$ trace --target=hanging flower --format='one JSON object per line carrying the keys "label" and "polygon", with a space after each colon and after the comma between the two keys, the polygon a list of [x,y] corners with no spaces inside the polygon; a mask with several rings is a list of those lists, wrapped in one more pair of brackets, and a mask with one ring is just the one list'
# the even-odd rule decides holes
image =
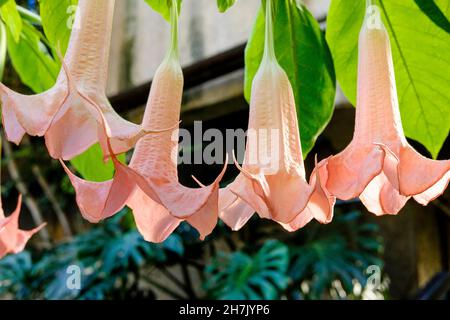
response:
{"label": "hanging flower", "polygon": [[[182,221],[186,221],[198,230],[202,239],[212,232],[217,222],[218,216],[218,201],[219,183],[224,173],[225,169],[212,185],[195,189],[188,188],[178,183],[177,161],[173,156],[178,148],[178,129],[173,132],[165,132],[152,136],[144,136],[137,144],[129,166],[124,165],[117,160],[113,152],[111,153],[116,172],[114,179],[106,182],[96,183],[85,181],[72,174],[67,167],[64,167],[77,193],[77,202],[84,217],[91,222],[98,222],[113,215],[127,205],[132,209],[139,230],[146,240],[153,242],[162,242],[171,234]],[[172,39],[172,44],[168,54],[162,64],[158,69],[153,80],[149,98],[144,117],[143,125],[145,129],[155,126],[170,126],[179,121],[183,88],[183,74],[178,58],[177,38],[178,26],[177,1],[173,1],[171,9]],[[103,117],[105,129],[108,129],[107,118]],[[95,102],[91,100],[91,104],[95,106]]]}
{"label": "hanging flower", "polygon": [[54,158],[68,160],[83,152],[99,140],[105,152],[107,152],[103,130],[99,130],[100,118],[79,94],[80,92],[89,97],[101,108],[109,127],[108,135],[110,139],[115,153],[125,152],[134,146],[138,139],[146,133],[140,126],[127,121],[120,117],[114,110],[107,99],[105,91],[107,80],[107,75],[110,45],[115,0],[80,0],[67,52],[64,59],[62,68],[55,85],[49,90],[39,94],[29,96],[17,93],[0,83],[0,93],[3,109],[3,122],[8,139],[18,145],[25,133],[35,136],[45,136],[45,141],[50,154]]}
{"label": "hanging flower", "polygon": [[21,208],[21,196],[19,196],[17,208],[9,217],[5,217],[0,200],[0,260],[9,253],[16,254],[22,251],[28,241],[33,235],[41,230],[45,225],[44,224],[32,230],[28,231],[20,230],[18,225],[19,221],[19,216]]}
{"label": "hanging flower", "polygon": [[357,97],[356,122],[353,140],[343,152],[324,161],[319,171],[328,175],[326,186],[330,193],[341,199],[347,200],[352,198],[359,197],[368,210],[377,215],[390,214],[397,214],[411,196],[424,206],[443,193],[450,180],[450,161],[438,161],[427,159],[415,151],[408,143],[403,132],[399,109],[391,50],[388,34],[381,20],[379,7],[369,4],[359,40],[358,93]]}
{"label": "hanging flower", "polygon": [[301,147],[298,122],[294,97],[291,85],[285,72],[278,63],[275,55],[274,46],[271,8],[271,0],[266,1],[266,33],[264,54],[258,71],[253,81],[252,92],[250,104],[250,117],[246,153],[242,169],[236,162],[241,172],[234,182],[221,192],[221,209],[220,218],[232,228],[236,230],[242,227],[256,210],[260,217],[275,220],[291,231],[299,229],[314,218],[323,223],[331,222],[333,214],[334,198],[328,195],[321,182],[324,177],[319,176],[319,172],[315,170],[312,174],[309,185],[306,180]]}

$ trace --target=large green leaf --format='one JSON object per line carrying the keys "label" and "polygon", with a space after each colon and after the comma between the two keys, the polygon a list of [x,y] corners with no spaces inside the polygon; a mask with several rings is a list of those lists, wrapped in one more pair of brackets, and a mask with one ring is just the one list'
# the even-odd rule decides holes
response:
{"label": "large green leaf", "polygon": [[54,84],[59,68],[57,64],[47,50],[41,41],[41,33],[26,21],[24,21],[21,36],[17,43],[9,29],[7,29],[8,51],[12,63],[22,82],[29,87],[35,92],[42,92],[49,88]]}
{"label": "large green leaf", "polygon": [[[71,160],[71,164],[75,167],[82,177],[88,180],[93,181],[99,182],[108,180],[112,178],[114,173],[114,165],[110,159],[107,163],[103,162],[103,154],[99,144],[95,144],[87,150],[87,151]],[[125,162],[125,155],[120,155],[118,159],[122,162]]]}
{"label": "large green leaf", "polygon": [[[399,101],[404,129],[407,136],[420,142],[430,151],[433,157],[437,156],[450,130],[450,94],[448,87],[450,80],[450,35],[443,29],[438,26],[421,11],[414,1],[392,0],[390,1],[379,1],[383,19],[391,38],[393,56]],[[365,13],[365,1],[341,0],[332,0],[327,23],[327,38],[334,60],[338,80],[347,98],[355,105],[356,94],[358,47],[358,36]],[[435,1],[448,17],[450,13],[450,5],[448,0],[437,0]]]}
{"label": "large green leaf", "polygon": [[[323,130],[332,116],[335,96],[335,77],[333,63],[323,34],[320,29],[319,24],[305,7],[294,0],[280,0],[273,3],[275,11],[274,18],[274,31],[275,49],[278,61],[287,74],[293,87],[299,119],[303,152],[305,157],[312,148],[318,136]],[[264,30],[265,26],[264,13],[261,8],[258,15],[246,49],[245,59],[246,63],[245,86],[245,95],[248,101],[251,94],[251,84],[261,61],[264,45]]]}
{"label": "large green leaf", "polygon": [[[170,21],[170,11],[172,0],[145,0],[146,3],[152,7],[152,9],[159,13],[166,21]],[[177,0],[178,2],[178,11],[180,14],[181,8],[181,4],[182,0]]]}
{"label": "large green leaf", "polygon": [[10,31],[15,41],[18,42],[19,40],[22,29],[22,20],[18,11],[17,6],[15,0],[8,0],[1,5],[0,10],[0,14],[2,19],[5,23]]}
{"label": "large green leaf", "polygon": [[67,48],[71,32],[71,27],[75,17],[78,0],[40,0],[40,12],[44,31],[48,39],[53,46],[60,49],[63,54]]}
{"label": "large green leaf", "polygon": [[223,13],[224,12],[228,10],[228,9],[234,5],[237,0],[217,0],[217,5],[219,9],[219,11]]}
{"label": "large green leaf", "polygon": [[289,261],[288,249],[283,243],[273,240],[268,240],[263,246],[254,256],[250,256],[242,252],[237,252],[230,254],[221,253],[213,259],[212,263],[205,269],[207,280],[204,285],[211,297],[221,299],[239,300],[246,299],[274,299],[279,298],[279,290],[285,289],[288,284],[288,278],[286,274]]}

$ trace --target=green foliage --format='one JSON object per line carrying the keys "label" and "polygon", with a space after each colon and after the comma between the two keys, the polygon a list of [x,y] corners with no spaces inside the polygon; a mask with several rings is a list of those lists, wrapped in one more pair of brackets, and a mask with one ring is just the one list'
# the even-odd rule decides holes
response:
{"label": "green foliage", "polygon": [[[71,160],[71,163],[84,178],[88,180],[93,181],[100,182],[108,180],[112,178],[114,170],[114,166],[111,159],[106,162],[103,162],[103,154],[100,145],[97,143],[91,147],[86,151],[80,155]],[[125,161],[125,154],[117,156],[119,160],[124,163]]]}
{"label": "green foliage", "polygon": [[15,42],[18,42],[21,34],[22,28],[22,20],[19,14],[15,0],[7,0],[1,5],[0,10],[0,14],[2,19],[7,26]]}
{"label": "green foliage", "polygon": [[[450,50],[450,35],[436,24],[426,15],[420,9],[413,1],[379,1],[382,18],[390,34],[399,101],[404,129],[407,136],[422,143],[430,152],[433,157],[437,156],[450,130],[450,98],[448,87],[450,80],[450,65],[448,57]],[[358,36],[365,13],[365,1],[333,0],[330,9],[327,21],[327,38],[333,57],[338,80],[347,98],[355,105],[356,99],[357,68],[358,52]],[[434,3],[443,7],[447,0],[436,0]],[[450,6],[447,5],[444,12],[447,17],[450,13]]]}
{"label": "green foliage", "polygon": [[[314,145],[318,136],[325,128],[333,113],[335,93],[335,75],[330,53],[318,23],[310,13],[306,7],[293,0],[273,1],[274,11],[274,36],[276,56],[280,64],[286,72],[293,87],[299,120],[303,152],[305,157]],[[248,102],[250,100],[252,82],[261,62],[264,46],[264,31],[265,27],[264,10],[260,9],[246,49],[245,60],[245,96]]]}
{"label": "green foliage", "polygon": [[59,48],[59,49],[63,55],[67,48],[71,32],[71,28],[75,19],[77,0],[60,0],[56,1],[52,0],[40,0],[40,11],[44,32],[49,41],[54,48]]}
{"label": "green foliage", "polygon": [[4,80],[3,79],[5,65],[6,61],[7,53],[7,38],[6,27],[4,23],[0,19],[0,81]]}
{"label": "green foliage", "polygon": [[[125,214],[119,214],[101,226],[76,237],[69,242],[60,245],[45,253],[40,259],[32,260],[28,252],[24,252],[18,255],[11,255],[0,261],[0,295],[7,293],[13,294],[20,299],[40,298],[51,299],[105,299],[118,292],[126,290],[130,275],[137,272],[139,267],[146,265],[165,263],[171,255],[176,257],[184,254],[184,247],[179,235],[173,234],[163,244],[153,244],[145,241],[136,229],[126,230],[120,224]],[[82,290],[72,290],[67,287],[67,268],[72,265],[78,266],[82,271]]]}
{"label": "green foliage", "polygon": [[217,5],[220,12],[225,12],[236,3],[237,0],[217,0]]}
{"label": "green foliage", "polygon": [[316,235],[301,246],[294,245],[290,247],[291,263],[289,273],[295,283],[301,282],[307,285],[308,291],[300,292],[301,285],[297,289],[300,296],[310,299],[323,299],[336,280],[340,282],[347,296],[352,295],[355,281],[363,287],[366,285],[367,278],[366,271],[369,266],[374,265],[382,269],[383,263],[379,257],[382,252],[383,244],[378,236],[379,228],[376,224],[360,222],[361,213],[356,211],[336,217],[332,224],[326,229],[316,225],[309,226],[308,234]]}
{"label": "green foliage", "polygon": [[[165,20],[169,22],[170,20],[170,11],[171,5],[173,0],[145,0],[145,1],[150,7],[161,15]],[[182,0],[176,0],[178,3],[178,11],[180,14],[181,10],[181,6]]]}
{"label": "green foliage", "polygon": [[30,296],[32,293],[33,288],[30,286],[29,275],[32,269],[32,262],[30,253],[26,251],[16,255],[10,255],[0,260],[0,296],[8,294],[14,295],[15,299],[24,299]]}
{"label": "green foliage", "polygon": [[[305,299],[346,298],[350,297],[360,298],[363,290],[381,290],[381,288],[367,288],[367,271],[370,266],[376,266],[381,271],[383,267],[383,262],[380,258],[383,250],[383,244],[379,234],[379,228],[376,224],[363,222],[361,213],[357,211],[352,211],[347,213],[339,214],[330,225],[324,226],[318,223],[310,223],[301,232],[295,234],[282,242],[278,241],[267,240],[261,249],[254,255],[249,255],[246,250],[241,250],[230,253],[219,252],[205,268],[206,280],[204,285],[209,298],[230,299],[279,299],[284,297],[292,299]],[[361,292],[354,292],[355,283],[360,285]],[[267,233],[278,238],[276,231],[272,230]],[[266,236],[259,233],[256,239]],[[248,227],[254,230],[257,226],[253,225]],[[253,248],[249,244],[248,249]]]}
{"label": "green foliage", "polygon": [[14,41],[11,33],[7,30],[8,53],[15,70],[23,83],[29,87],[35,92],[42,92],[51,87],[55,82],[59,69],[59,65],[50,54],[45,44],[41,41],[42,37],[41,33],[27,21],[23,21],[23,26],[19,42]]}
{"label": "green foliage", "polygon": [[242,252],[228,253],[220,253],[205,270],[208,279],[204,285],[213,298],[230,300],[259,299],[276,299],[280,297],[280,292],[286,288],[288,284],[288,278],[286,274],[289,261],[288,249],[283,243],[273,240],[268,240],[254,256],[250,256]]}

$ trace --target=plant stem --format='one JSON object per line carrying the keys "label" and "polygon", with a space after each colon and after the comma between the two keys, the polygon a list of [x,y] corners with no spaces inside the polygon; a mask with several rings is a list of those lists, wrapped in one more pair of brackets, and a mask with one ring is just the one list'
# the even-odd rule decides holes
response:
{"label": "plant stem", "polygon": [[265,46],[263,60],[264,61],[272,59],[276,60],[275,50],[274,47],[273,24],[273,20],[272,1],[270,0],[266,0],[265,21]]}
{"label": "plant stem", "polygon": [[170,15],[171,35],[171,42],[168,54],[168,58],[174,58],[178,59],[179,55],[178,44],[178,17],[179,13],[178,2],[177,0],[172,0],[170,11]]}

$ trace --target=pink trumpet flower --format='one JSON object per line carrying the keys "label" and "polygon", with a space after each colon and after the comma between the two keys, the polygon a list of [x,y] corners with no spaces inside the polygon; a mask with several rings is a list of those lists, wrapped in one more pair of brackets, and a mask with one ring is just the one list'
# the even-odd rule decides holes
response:
{"label": "pink trumpet flower", "polygon": [[265,49],[261,64],[253,82],[250,106],[250,117],[245,158],[242,168],[236,163],[241,172],[234,182],[221,191],[220,208],[221,206],[220,218],[234,230],[240,229],[256,211],[260,217],[274,220],[278,222],[289,231],[294,231],[302,227],[314,218],[323,223],[329,223],[332,218],[335,199],[328,194],[321,182],[326,180],[326,176],[320,176],[318,170],[313,171],[309,184],[305,178],[305,171],[302,154],[296,107],[292,87],[286,74],[277,61],[275,54],[273,40],[271,1],[267,0],[266,7],[266,28]]}
{"label": "pink trumpet flower", "polygon": [[[212,232],[217,222],[218,216],[218,201],[219,183],[224,173],[226,167],[212,185],[195,189],[188,188],[179,184],[178,180],[176,155],[178,148],[178,129],[173,132],[163,132],[159,134],[141,138],[137,144],[129,167],[118,161],[113,153],[111,153],[116,170],[114,179],[106,182],[96,183],[85,181],[75,176],[64,166],[77,193],[77,202],[84,217],[91,222],[98,222],[113,215],[126,205],[132,209],[138,229],[147,241],[154,242],[162,242],[171,234],[182,221],[186,221],[198,230],[202,239]],[[177,37],[177,1],[173,1],[171,12],[172,36],[172,45],[167,56],[155,74],[144,117],[144,128],[149,128],[155,125],[170,126],[179,121],[183,88],[183,76],[181,67],[178,60]],[[104,124],[107,130],[107,122],[104,118]]]}
{"label": "pink trumpet flower", "polygon": [[85,100],[80,97],[80,92],[92,99],[101,108],[109,127],[108,135],[110,139],[115,153],[125,152],[134,146],[138,139],[145,134],[141,126],[129,122],[120,117],[114,110],[107,99],[105,91],[106,86],[110,44],[115,0],[80,0],[69,44],[60,73],[54,86],[50,89],[42,93],[29,96],[17,93],[0,83],[0,93],[3,109],[3,121],[8,140],[19,144],[25,133],[34,136],[44,136],[50,155],[55,158],[68,160],[82,153],[99,140],[107,153],[103,130],[99,130],[100,120],[96,112],[92,113],[92,108]]}
{"label": "pink trumpet flower", "polygon": [[388,34],[381,20],[380,11],[377,6],[369,5],[359,39],[358,87],[355,130],[353,140],[345,150],[323,162],[319,170],[324,176],[328,175],[326,186],[330,193],[343,200],[359,197],[368,210],[376,215],[397,214],[411,196],[424,206],[445,191],[450,179],[450,161],[438,161],[427,159],[415,151],[408,143],[403,132],[398,102],[392,57]]}
{"label": "pink trumpet flower", "polygon": [[16,254],[24,250],[25,246],[28,241],[33,235],[41,230],[45,225],[44,224],[32,230],[28,231],[20,230],[18,224],[19,216],[21,208],[21,196],[19,196],[17,208],[15,210],[9,217],[5,217],[0,200],[0,259],[11,253]]}

